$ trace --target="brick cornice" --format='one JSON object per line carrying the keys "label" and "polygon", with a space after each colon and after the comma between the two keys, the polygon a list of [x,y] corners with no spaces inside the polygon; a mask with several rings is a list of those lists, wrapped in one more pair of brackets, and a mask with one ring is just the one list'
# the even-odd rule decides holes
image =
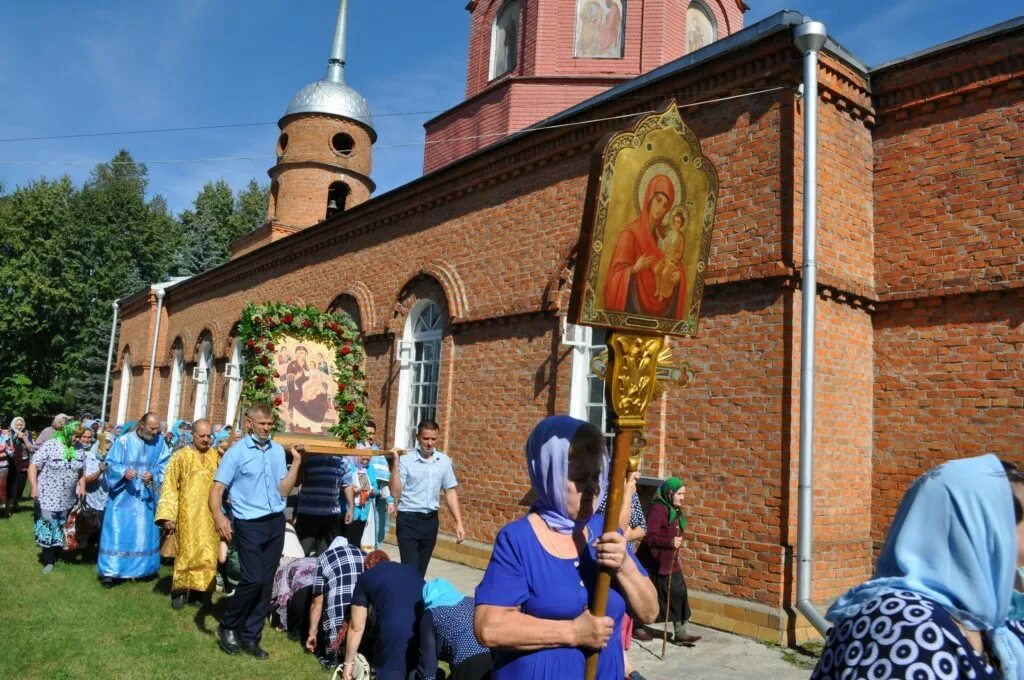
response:
{"label": "brick cornice", "polygon": [[852,118],[862,120],[870,127],[875,123],[875,112],[872,104],[868,79],[864,74],[860,73],[838,58],[826,52],[819,63],[819,95],[823,102],[830,104],[839,110],[847,112]]}
{"label": "brick cornice", "polygon": [[878,115],[894,115],[905,118],[912,109],[925,106],[935,106],[953,98],[950,103],[959,103],[961,98],[979,92],[983,94],[1000,87],[1019,87],[1024,74],[1024,34],[1019,33],[933,54],[920,59],[893,65],[871,75],[872,93]]}

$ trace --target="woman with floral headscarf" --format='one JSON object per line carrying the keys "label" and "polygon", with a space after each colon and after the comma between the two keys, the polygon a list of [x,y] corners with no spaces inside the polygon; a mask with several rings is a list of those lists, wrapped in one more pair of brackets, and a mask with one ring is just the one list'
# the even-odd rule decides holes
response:
{"label": "woman with floral headscarf", "polygon": [[[678,559],[678,551],[682,543],[682,534],[688,520],[682,509],[685,498],[686,487],[679,477],[668,477],[657,490],[647,517],[647,533],[637,553],[648,570],[657,589],[660,610],[658,620],[673,623],[673,644],[692,647],[702,636],[688,635],[685,626],[690,617],[687,588]],[[664,607],[668,601],[668,612]]]}
{"label": "woman with floral headscarf", "polygon": [[85,488],[83,475],[84,461],[84,452],[77,449],[74,435],[79,426],[78,421],[68,422],[50,439],[40,446],[32,458],[28,473],[32,499],[38,499],[39,517],[35,524],[35,538],[42,551],[43,574],[49,574],[62,548],[65,523],[69,512],[75,505],[78,497],[85,497]]}
{"label": "woman with floral headscarf", "polygon": [[6,484],[6,495],[5,512],[9,515],[17,511],[19,502],[23,494],[27,479],[27,475],[32,455],[37,449],[30,432],[27,430],[24,418],[17,416],[11,422],[9,443],[11,448],[8,473]]}
{"label": "woman with floral headscarf", "polygon": [[[628,607],[641,623],[652,622],[658,610],[655,589],[619,531],[602,534],[604,517],[593,510],[606,482],[606,452],[602,433],[591,424],[564,415],[543,419],[532,431],[526,446],[528,474],[537,498],[528,515],[505,526],[497,535],[488,568],[476,591],[475,632],[480,644],[495,650],[493,680],[583,677],[587,653],[599,650],[598,680],[621,680],[624,676],[620,625]],[[587,609],[600,567],[609,568],[614,575],[605,617],[595,617]]]}

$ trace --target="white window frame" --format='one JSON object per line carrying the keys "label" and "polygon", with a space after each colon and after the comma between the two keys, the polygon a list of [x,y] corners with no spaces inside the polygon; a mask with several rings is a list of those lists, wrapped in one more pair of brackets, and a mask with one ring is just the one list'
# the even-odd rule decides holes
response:
{"label": "white window frame", "polygon": [[166,421],[169,425],[178,418],[181,398],[181,393],[184,374],[184,365],[183,350],[177,348],[173,353],[171,365],[171,376]]}
{"label": "white window frame", "polygon": [[595,381],[603,383],[593,373],[591,366],[592,358],[606,348],[605,341],[607,331],[568,323],[563,320],[562,337],[562,344],[572,348],[572,355],[569,416],[593,423],[603,432],[610,448],[613,435],[610,426],[610,411],[604,391],[600,402],[595,402],[590,400],[591,383]]}
{"label": "white window frame", "polygon": [[[507,0],[496,13],[492,26],[491,37],[491,50],[489,68],[489,81],[514,70],[519,62],[518,48],[519,44],[519,32],[521,20],[521,4],[519,0]],[[510,14],[514,16],[514,40],[512,54],[512,65],[506,64],[506,68],[498,73],[496,69],[499,46],[498,42],[499,22]]]}
{"label": "white window frame", "polygon": [[231,360],[229,366],[234,369],[225,371],[228,382],[228,390],[225,417],[225,425],[237,426],[236,420],[238,416],[238,403],[241,396],[242,386],[242,373],[244,365],[244,359],[242,351],[242,339],[236,339],[233,344]]}
{"label": "white window frame", "polygon": [[[398,353],[400,375],[399,380],[399,394],[395,430],[395,448],[409,449],[416,445],[415,429],[419,421],[428,418],[436,420],[437,398],[440,387],[441,352],[443,332],[447,321],[439,305],[430,299],[418,300],[408,315]],[[416,383],[417,388],[433,384],[433,403],[426,402],[420,397],[413,401],[414,375],[422,375],[422,369],[429,364],[433,364],[433,380]],[[419,319],[432,309],[436,311],[435,323],[427,330],[417,330]],[[422,355],[428,345],[433,351],[433,358],[429,360],[416,359],[418,349]]]}
{"label": "white window frame", "polygon": [[116,424],[121,425],[125,423],[128,409],[128,402],[130,394],[130,385],[132,377],[132,367],[130,353],[126,352],[122,360],[120,383],[120,389],[117,420]]}
{"label": "white window frame", "polygon": [[691,0],[686,9],[687,17],[686,35],[684,37],[684,46],[687,55],[695,50],[690,50],[689,39],[689,13],[691,8],[702,12],[709,21],[713,34],[712,39],[710,44],[716,42],[719,38],[719,32],[715,16],[708,5],[701,0]]}
{"label": "white window frame", "polygon": [[210,341],[205,341],[200,349],[197,367],[199,370],[205,372],[205,380],[196,383],[196,394],[193,420],[196,420],[207,417],[209,406],[213,359],[212,354],[212,347]]}

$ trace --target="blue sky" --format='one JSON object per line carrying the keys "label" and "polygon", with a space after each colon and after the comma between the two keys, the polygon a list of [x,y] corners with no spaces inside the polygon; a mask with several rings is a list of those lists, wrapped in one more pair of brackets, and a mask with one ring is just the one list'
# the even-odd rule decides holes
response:
{"label": "blue sky", "polygon": [[[0,27],[0,138],[39,136],[224,124],[277,122],[291,97],[304,85],[324,75],[338,0],[15,0],[6,7]],[[380,193],[419,177],[422,165],[423,122],[436,114],[388,115],[396,113],[441,111],[463,99],[469,19],[464,0],[350,0],[347,77],[372,105],[379,139],[375,150],[373,175]],[[79,183],[97,162],[107,160],[122,146],[150,165],[151,193],[163,193],[175,213],[188,206],[205,180],[222,178],[238,189],[252,177],[266,182],[266,169],[272,165],[277,129],[273,124],[228,129],[38,141],[0,142],[0,181],[8,191],[40,176],[69,175]],[[1019,0],[979,2],[928,0],[797,1],[747,0],[752,9],[745,15],[747,26],[784,8],[797,9],[827,24],[831,35],[867,64],[881,63],[1020,15]],[[175,163],[153,161],[253,157],[249,159]]]}

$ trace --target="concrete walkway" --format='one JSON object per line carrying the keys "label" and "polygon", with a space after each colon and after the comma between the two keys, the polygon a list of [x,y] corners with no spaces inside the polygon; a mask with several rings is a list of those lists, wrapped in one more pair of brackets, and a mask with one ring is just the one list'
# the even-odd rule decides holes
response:
{"label": "concrete walkway", "polygon": [[[704,636],[693,648],[677,647],[668,643],[665,662],[659,659],[662,644],[661,638],[645,643],[634,641],[629,656],[635,669],[649,680],[761,680],[768,677],[772,680],[806,680],[810,674],[809,669],[799,667],[783,659],[786,653],[805,659],[797,653],[783,649],[770,647],[750,639],[690,624],[687,629],[691,634]],[[461,565],[435,559],[430,562],[427,578],[446,578],[464,594],[472,595],[482,576],[482,571]],[[389,544],[382,547],[394,559],[398,559],[397,547]]]}

